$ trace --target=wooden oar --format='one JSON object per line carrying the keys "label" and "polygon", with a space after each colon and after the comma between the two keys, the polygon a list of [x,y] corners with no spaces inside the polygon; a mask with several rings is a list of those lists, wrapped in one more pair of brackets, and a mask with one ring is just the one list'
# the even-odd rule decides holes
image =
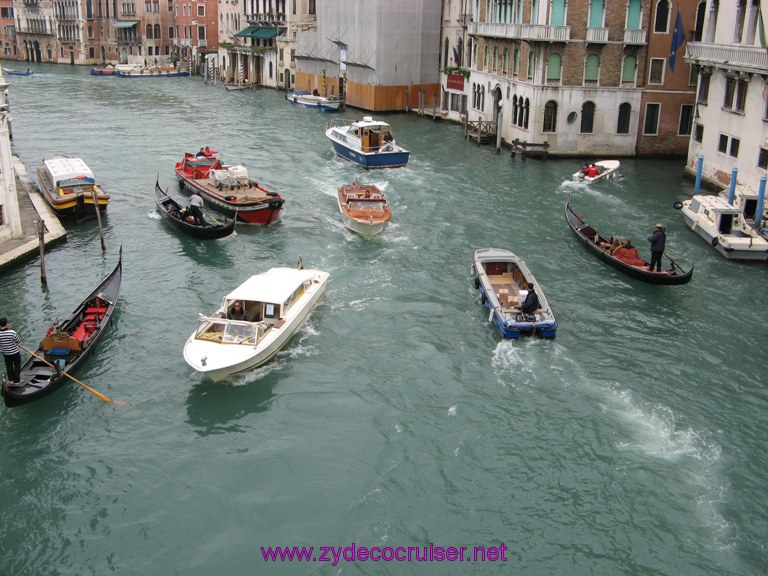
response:
{"label": "wooden oar", "polygon": [[[216,219],[209,211],[205,210],[204,211],[204,212],[215,224],[219,226],[223,226],[223,224]],[[237,235],[235,231],[233,230],[232,234],[229,236],[236,240],[237,240],[236,235]],[[237,216],[235,214],[235,220]]]}
{"label": "wooden oar", "polygon": [[681,272],[685,272],[685,270],[680,266],[665,252],[663,254],[669,259],[672,264],[678,268]]}
{"label": "wooden oar", "polygon": [[26,348],[20,345],[20,348],[31,355],[64,375],[85,389],[93,394],[106,403],[113,403],[112,399],[99,392],[65,372],[43,358]]}

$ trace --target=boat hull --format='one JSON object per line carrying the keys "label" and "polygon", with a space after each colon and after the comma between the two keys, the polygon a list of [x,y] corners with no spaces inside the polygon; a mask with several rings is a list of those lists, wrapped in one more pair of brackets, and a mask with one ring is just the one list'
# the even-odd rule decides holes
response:
{"label": "boat hull", "polygon": [[[2,390],[4,403],[9,408],[33,402],[49,395],[57,390],[69,379],[66,375],[74,373],[93,351],[95,345],[109,325],[119,297],[122,277],[122,247],[118,263],[110,275],[80,304],[70,316],[58,325],[59,332],[70,334],[78,341],[79,350],[70,350],[65,355],[56,349],[45,346],[46,339],[57,337],[47,335],[34,354],[53,364],[58,363],[61,367],[58,373],[53,367],[32,356],[21,366],[21,381],[23,385],[19,387],[10,387],[8,382],[3,383]],[[97,309],[92,307],[96,297],[107,305]]]}
{"label": "boat hull", "polygon": [[738,208],[731,205],[723,199],[716,196],[698,195],[693,198],[682,203],[681,210],[685,224],[701,238],[712,246],[714,250],[726,259],[744,262],[763,262],[768,261],[768,241],[755,230],[746,224]]}
{"label": "boat hull", "polygon": [[341,105],[341,100],[316,96],[309,94],[301,94],[293,92],[286,95],[286,100],[290,103],[304,108],[316,110],[329,111],[338,111]]}
{"label": "boat hull", "polygon": [[366,239],[370,239],[381,233],[391,218],[391,211],[381,190],[373,185],[364,185],[352,184],[340,186],[337,193],[337,203],[344,225],[349,229]]}
{"label": "boat hull", "polygon": [[181,206],[163,191],[158,182],[155,187],[155,196],[157,207],[164,221],[174,228],[192,237],[203,240],[218,239],[231,235],[234,231],[236,220],[233,218],[227,221],[219,223],[210,222],[209,220],[213,219],[213,215],[207,215],[205,225],[199,225],[189,222],[184,221],[170,214],[167,209],[172,205],[179,211],[183,210]]}
{"label": "boat hull", "polygon": [[250,179],[233,186],[216,185],[211,181],[210,174],[213,169],[225,169],[217,157],[202,159],[195,159],[186,154],[184,160],[176,164],[175,169],[181,187],[191,192],[197,192],[206,204],[215,211],[224,215],[250,224],[269,225],[279,218],[285,200],[277,193],[268,191]]}
{"label": "boat hull", "polygon": [[224,344],[197,339],[194,332],[186,341],[183,352],[185,361],[196,371],[216,382],[238,373],[260,366],[267,362],[285,346],[291,338],[305,322],[325,293],[327,286],[328,273],[317,271],[307,270],[307,274],[312,274],[321,279],[302,295],[300,299],[293,304],[290,312],[281,326],[272,326],[262,337],[255,346],[247,343],[235,344],[228,343]]}
{"label": "boat hull", "polygon": [[126,71],[117,70],[115,75],[120,78],[129,78],[133,79],[140,78],[158,78],[181,77],[185,77],[191,74],[187,71],[181,71],[179,70],[166,72]]}
{"label": "boat hull", "polygon": [[[534,335],[548,339],[555,338],[557,331],[557,322],[545,296],[538,283],[523,261],[513,253],[507,250],[495,248],[482,248],[474,252],[472,269],[475,277],[475,285],[480,291],[482,304],[489,312],[488,318],[503,337],[510,339],[518,339],[524,336]],[[518,307],[519,301],[508,300],[502,302],[502,297],[509,298],[511,291],[518,291],[530,283],[534,284],[539,299],[540,307],[531,315],[524,315]]]}
{"label": "boat hull", "polygon": [[655,285],[684,285],[691,280],[693,272],[693,266],[686,272],[678,273],[673,262],[665,255],[670,264],[670,268],[658,272],[648,270],[648,263],[643,260],[642,264],[632,265],[615,257],[606,249],[606,245],[610,245],[609,240],[599,235],[592,227],[587,225],[572,209],[569,202],[567,202],[565,212],[566,220],[580,243],[586,247],[588,251],[613,268],[633,278]]}
{"label": "boat hull", "polygon": [[582,181],[590,183],[611,179],[618,175],[618,170],[620,166],[620,162],[615,160],[604,160],[593,163],[602,169],[601,173],[593,177],[587,177],[579,171],[575,172],[572,176],[573,181]]}
{"label": "boat hull", "polygon": [[409,160],[409,151],[399,152],[366,153],[350,148],[339,142],[332,140],[334,150],[337,155],[360,165],[367,169],[392,168],[406,166]]}

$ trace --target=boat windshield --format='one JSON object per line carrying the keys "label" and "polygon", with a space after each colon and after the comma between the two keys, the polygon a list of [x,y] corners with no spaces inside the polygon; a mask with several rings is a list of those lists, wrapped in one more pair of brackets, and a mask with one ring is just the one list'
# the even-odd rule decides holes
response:
{"label": "boat windshield", "polygon": [[382,201],[349,201],[349,210],[374,211],[379,211],[383,210],[384,202]]}
{"label": "boat windshield", "polygon": [[234,344],[245,344],[256,345],[260,337],[264,331],[264,324],[260,322],[253,322],[230,320],[223,318],[219,318],[200,316],[195,334],[196,339],[204,340],[221,343]]}

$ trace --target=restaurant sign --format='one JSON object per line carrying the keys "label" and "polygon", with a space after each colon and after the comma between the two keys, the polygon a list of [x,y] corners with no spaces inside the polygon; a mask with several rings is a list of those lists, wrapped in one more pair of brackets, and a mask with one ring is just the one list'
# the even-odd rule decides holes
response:
{"label": "restaurant sign", "polygon": [[447,81],[446,88],[451,90],[464,91],[464,81],[465,79],[463,75],[454,73],[449,73],[447,76]]}

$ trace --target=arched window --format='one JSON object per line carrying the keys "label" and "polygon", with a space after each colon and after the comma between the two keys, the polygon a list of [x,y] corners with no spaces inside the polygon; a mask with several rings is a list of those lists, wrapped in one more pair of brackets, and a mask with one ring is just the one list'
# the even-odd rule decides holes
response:
{"label": "arched window", "polygon": [[565,16],[566,4],[565,0],[551,0],[550,25],[557,26],[561,26],[565,24]]}
{"label": "arched window", "polygon": [[147,24],[146,27],[146,31],[145,35],[147,39],[151,39],[153,38],[152,34],[153,28],[152,24]]}
{"label": "arched window", "polygon": [[593,133],[594,124],[595,106],[594,102],[588,101],[582,105],[581,116],[581,120],[580,133]]}
{"label": "arched window", "polygon": [[456,54],[458,59],[456,63],[455,62],[456,66],[462,66],[463,62],[463,49],[464,51],[463,42],[463,38],[459,37],[458,41],[458,45],[457,52]]}
{"label": "arched window", "polygon": [[531,7],[531,15],[530,24],[538,24],[538,20],[539,2],[538,0],[532,0]]}
{"label": "arched window", "polygon": [[478,62],[478,50],[479,48],[477,43],[476,42],[473,46],[473,57],[472,59],[475,65],[476,66]]}
{"label": "arched window", "polygon": [[513,107],[512,124],[515,125],[520,125],[518,120],[521,110],[521,106],[519,106],[518,99],[517,95],[514,95],[512,103]]}
{"label": "arched window", "polygon": [[154,38],[157,39],[161,39],[162,36],[160,24],[155,24],[154,27]]}
{"label": "arched window", "polygon": [[472,62],[473,44],[471,40],[471,38],[468,42],[467,49],[467,60],[468,58],[467,66],[471,68],[473,61]]}
{"label": "arched window", "polygon": [[656,33],[667,33],[668,29],[669,17],[670,9],[668,0],[659,0],[656,6],[656,13],[653,31]]}
{"label": "arched window", "polygon": [[535,55],[533,51],[530,51],[528,57],[527,77],[529,81],[532,81],[534,77],[536,60],[535,62]]}
{"label": "arched window", "polygon": [[694,42],[701,42],[703,37],[704,19],[705,18],[706,2],[700,2],[697,7],[696,14],[695,26],[694,31]]}
{"label": "arched window", "polygon": [[483,65],[483,69],[487,71],[488,69],[489,52],[489,48],[488,45],[484,45]]}
{"label": "arched window", "polygon": [[626,26],[627,29],[641,29],[642,0],[629,0],[627,9]]}
{"label": "arched window", "polygon": [[531,102],[527,97],[525,100],[525,104],[523,104],[523,128],[528,129],[528,112],[530,111],[531,107]]}
{"label": "arched window", "polygon": [[626,85],[630,84],[634,84],[636,80],[636,71],[637,65],[635,56],[628,55],[624,59],[622,69],[622,84]]}
{"label": "arched window", "polygon": [[557,113],[558,107],[557,102],[550,100],[545,104],[542,131],[545,132],[556,132]]}
{"label": "arched window", "polygon": [[521,53],[519,48],[516,48],[514,52],[513,63],[513,77],[518,77],[520,69],[520,65]]}
{"label": "arched window", "polygon": [[484,111],[485,86],[484,88],[484,85],[481,89],[480,102],[480,109]]}
{"label": "arched window", "polygon": [[560,54],[555,52],[550,54],[547,64],[547,84],[557,84],[560,82],[561,74],[561,58]]}
{"label": "arched window", "polygon": [[493,70],[494,72],[498,70],[498,51],[496,47],[494,47],[493,52],[493,57],[492,62]]}
{"label": "arched window", "polygon": [[733,38],[733,43],[741,43],[746,13],[746,0],[737,0],[736,5],[736,11],[735,26]]}
{"label": "arched window", "polygon": [[604,5],[604,0],[592,0],[590,4],[589,11],[589,16],[588,27],[603,27],[603,18],[605,6]]}
{"label": "arched window", "polygon": [[271,60],[269,63],[268,74],[269,79],[273,78],[273,63]]}
{"label": "arched window", "polygon": [[617,128],[617,134],[629,134],[630,128],[631,109],[631,105],[625,102],[619,106]]}
{"label": "arched window", "polygon": [[584,84],[588,86],[599,86],[599,72],[600,60],[598,54],[590,54],[585,58],[584,79]]}
{"label": "arched window", "polygon": [[509,71],[509,49],[505,47],[503,55],[503,67],[502,67],[504,76],[505,75],[507,75]]}
{"label": "arched window", "polygon": [[443,68],[447,68],[448,66],[449,48],[449,42],[447,36],[444,41],[443,56]]}
{"label": "arched window", "polygon": [[706,28],[707,36],[705,42],[712,43],[716,36],[716,29],[718,17],[719,9],[719,0],[712,0],[710,7],[710,12],[708,20],[709,24]]}

